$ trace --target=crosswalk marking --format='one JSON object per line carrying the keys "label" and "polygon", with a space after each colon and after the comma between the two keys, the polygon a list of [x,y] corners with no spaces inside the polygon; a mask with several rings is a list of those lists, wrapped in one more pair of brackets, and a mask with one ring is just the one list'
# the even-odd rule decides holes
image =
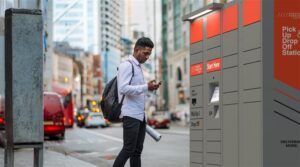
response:
{"label": "crosswalk marking", "polygon": [[121,149],[118,147],[111,147],[113,148],[109,148],[104,151],[105,152],[110,152]]}
{"label": "crosswalk marking", "polygon": [[94,143],[94,141],[90,139],[86,139],[87,142],[90,143]]}
{"label": "crosswalk marking", "polygon": [[76,144],[87,144],[87,143],[91,144],[100,143],[104,143],[108,141],[109,140],[103,139],[65,139],[65,140],[61,142],[62,141],[57,142],[59,141],[45,141],[45,143],[46,145],[57,146],[65,144],[67,145]]}
{"label": "crosswalk marking", "polygon": [[112,140],[123,143],[123,140],[119,138],[108,135],[102,134],[92,131],[89,131],[84,129],[82,130],[88,133],[93,134],[98,136],[103,137],[107,139]]}

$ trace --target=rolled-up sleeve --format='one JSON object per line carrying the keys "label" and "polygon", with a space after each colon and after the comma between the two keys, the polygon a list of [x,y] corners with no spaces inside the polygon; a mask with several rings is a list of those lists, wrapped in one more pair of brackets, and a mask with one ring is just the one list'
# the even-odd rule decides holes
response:
{"label": "rolled-up sleeve", "polygon": [[139,95],[147,91],[148,90],[148,86],[147,84],[139,85],[129,85],[129,83],[131,79],[133,74],[132,73],[132,65],[128,62],[124,62],[119,66],[117,79],[118,83],[118,90],[120,94],[125,95]]}

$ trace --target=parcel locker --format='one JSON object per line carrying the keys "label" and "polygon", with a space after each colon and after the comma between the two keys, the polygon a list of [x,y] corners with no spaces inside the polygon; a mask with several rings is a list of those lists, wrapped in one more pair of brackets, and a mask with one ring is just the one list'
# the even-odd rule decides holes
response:
{"label": "parcel locker", "polygon": [[190,133],[191,146],[190,153],[191,157],[190,166],[217,167],[293,167],[300,166],[300,43],[300,0],[234,0],[229,2],[223,1],[212,1],[201,8],[183,16],[183,20],[190,22],[190,82],[191,89],[190,112],[191,116]]}

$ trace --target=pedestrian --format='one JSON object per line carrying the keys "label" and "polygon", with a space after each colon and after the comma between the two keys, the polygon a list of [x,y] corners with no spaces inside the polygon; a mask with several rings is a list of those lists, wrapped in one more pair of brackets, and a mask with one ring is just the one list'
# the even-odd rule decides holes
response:
{"label": "pedestrian", "polygon": [[[130,159],[130,167],[141,167],[141,154],[143,149],[143,145],[145,137],[146,127],[145,100],[145,95],[147,91],[153,91],[158,89],[160,84],[153,80],[147,83],[145,83],[142,69],[141,64],[145,63],[149,58],[152,52],[154,45],[150,38],[143,37],[138,39],[134,47],[133,55],[129,57],[128,61],[124,61],[124,62],[120,64],[117,77],[119,97],[119,102],[121,101],[123,94],[125,96],[121,110],[120,118],[122,118],[123,126],[123,147],[116,159],[112,167],[124,167],[129,157]],[[134,68],[134,74],[133,76],[132,69],[132,64]]]}

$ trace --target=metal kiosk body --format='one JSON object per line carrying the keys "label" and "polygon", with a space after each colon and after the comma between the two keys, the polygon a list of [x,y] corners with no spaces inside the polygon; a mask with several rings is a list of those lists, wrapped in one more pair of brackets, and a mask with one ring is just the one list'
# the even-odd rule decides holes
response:
{"label": "metal kiosk body", "polygon": [[43,44],[42,40],[43,28],[41,11],[39,10],[15,9],[7,9],[5,13],[5,111],[6,133],[5,156],[5,167],[14,167],[14,148],[34,148],[34,167],[43,167],[43,143],[44,139],[43,130]]}
{"label": "metal kiosk body", "polygon": [[183,21],[190,21],[190,73],[191,77],[190,84],[191,95],[190,106],[191,113],[190,128],[190,167],[300,167],[300,161],[300,0],[234,0],[226,4],[212,3],[183,17]]}

